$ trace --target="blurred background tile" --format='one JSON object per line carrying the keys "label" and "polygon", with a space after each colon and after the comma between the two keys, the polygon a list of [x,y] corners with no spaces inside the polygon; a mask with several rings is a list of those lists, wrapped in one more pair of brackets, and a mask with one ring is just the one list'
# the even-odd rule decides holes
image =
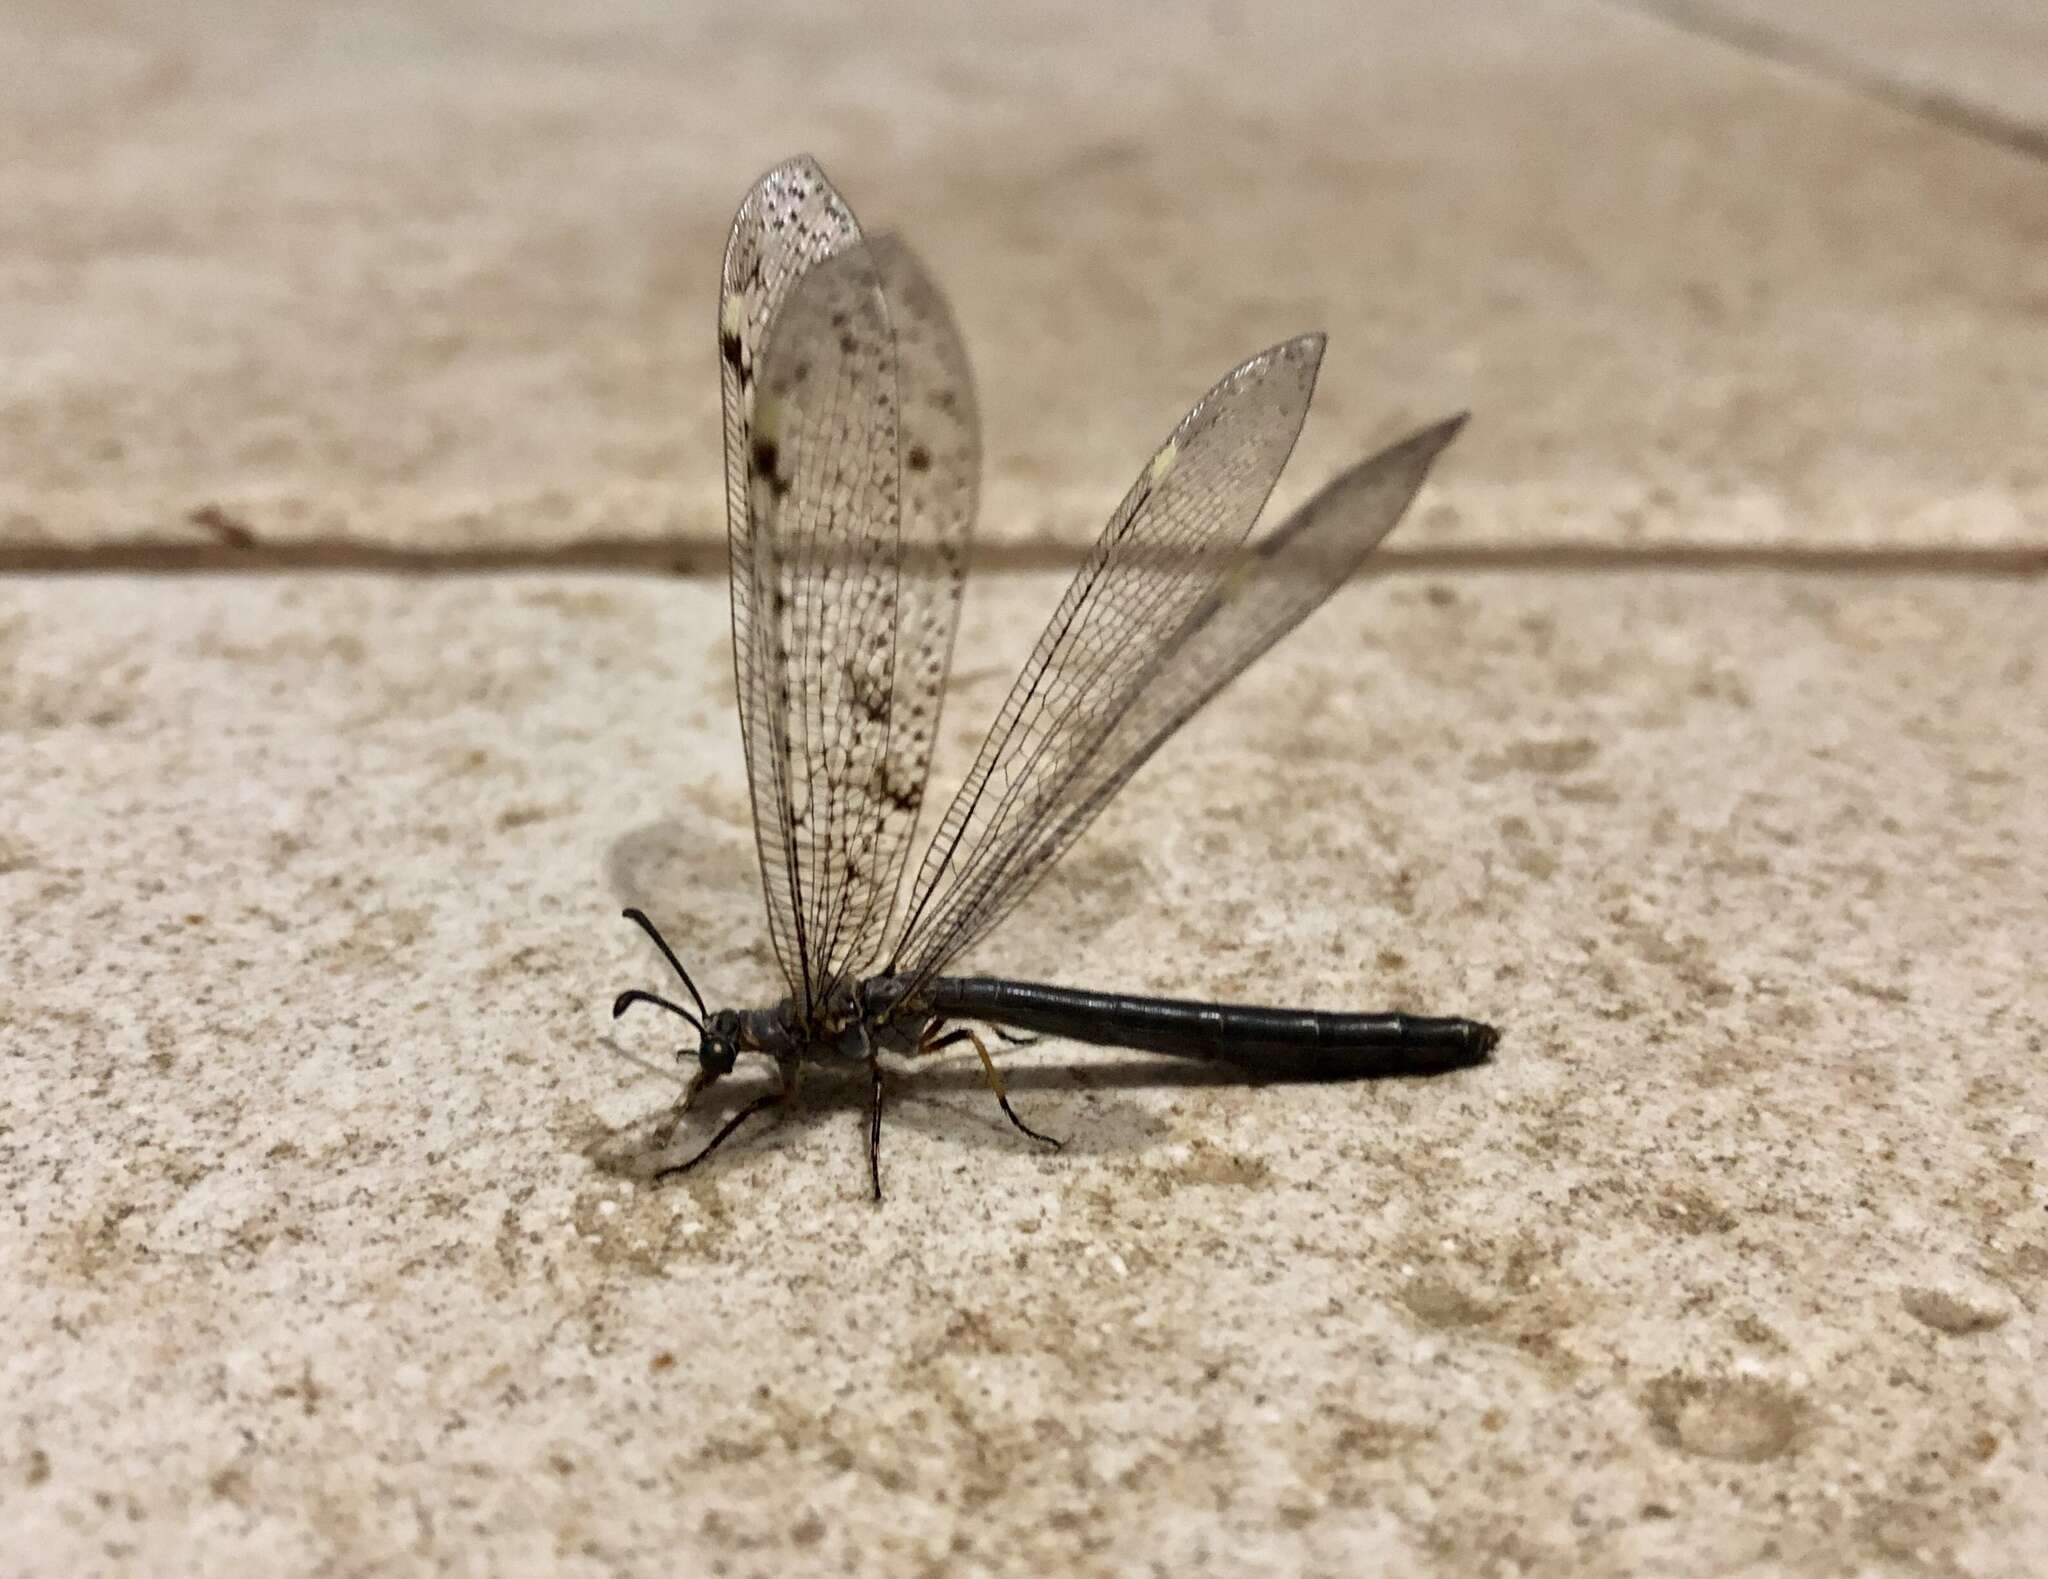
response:
{"label": "blurred background tile", "polygon": [[1283,500],[1395,431],[1465,406],[1478,414],[1409,544],[2008,545],[2048,542],[2038,409],[2048,351],[2048,183],[2042,164],[1831,82],[1600,3],[1324,0],[1276,11],[1220,4],[1179,13],[1079,2],[1063,6],[423,6],[10,7],[0,57],[0,289],[10,340],[0,373],[0,540],[25,564],[28,546],[161,542],[229,557],[255,543],[572,554],[636,565],[714,556],[723,532],[712,328],[717,256],[734,203],[756,172],[798,148],[815,152],[871,225],[909,232],[953,294],[978,365],[991,441],[986,541],[1078,549],[1186,405],[1242,355],[1310,326],[1332,332],[1322,391]]}

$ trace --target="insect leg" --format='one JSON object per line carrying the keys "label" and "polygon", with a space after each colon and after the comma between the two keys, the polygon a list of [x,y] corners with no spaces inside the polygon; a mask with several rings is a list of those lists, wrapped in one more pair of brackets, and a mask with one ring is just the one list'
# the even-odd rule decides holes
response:
{"label": "insect leg", "polygon": [[884,1085],[884,1074],[872,1040],[867,998],[864,986],[856,986],[853,996],[854,1012],[862,1049],[872,1080],[867,1149],[873,1201],[878,1205],[882,1199],[879,1165],[879,1152]]}
{"label": "insect leg", "polygon": [[654,1148],[658,1151],[665,1151],[673,1144],[676,1133],[707,1083],[706,1073],[700,1065],[690,1076],[681,1096],[656,1134]]}
{"label": "insect leg", "polygon": [[868,1143],[868,1153],[873,1199],[878,1205],[882,1199],[879,1169],[879,1149],[884,1088],[884,1075],[880,1062],[871,1055],[869,1061],[872,1078],[872,1089]]}
{"label": "insect leg", "polygon": [[750,1102],[724,1124],[700,1150],[684,1162],[657,1170],[649,1177],[654,1182],[685,1173],[695,1168],[750,1119],[764,1110],[787,1100],[787,1092],[781,1088],[763,1094]]}
{"label": "insect leg", "polygon": [[930,1034],[940,1023],[933,1021],[919,1045],[919,1053],[935,1051],[964,1040],[972,1044],[981,1061],[986,1079],[1002,1110],[1015,1127],[1030,1138],[1057,1149],[1063,1147],[1063,1142],[1033,1129],[1022,1121],[1013,1108],[1008,1097],[1006,1085],[986,1045],[974,1030],[962,1027],[935,1038]]}
{"label": "insect leg", "polygon": [[[964,1029],[956,1029],[934,1039],[935,1034],[944,1022],[935,1019],[927,1026],[925,1035],[914,1052],[919,1055],[941,1050],[969,1039],[970,1033]],[[1036,1045],[1045,1039],[1041,1036],[1012,1034],[999,1026],[991,1024],[986,1027],[993,1036],[1008,1046],[1023,1047]]]}

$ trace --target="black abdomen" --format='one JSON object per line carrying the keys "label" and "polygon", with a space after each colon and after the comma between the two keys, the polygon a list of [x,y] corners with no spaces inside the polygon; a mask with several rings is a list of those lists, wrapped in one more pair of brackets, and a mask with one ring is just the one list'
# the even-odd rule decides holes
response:
{"label": "black abdomen", "polygon": [[992,978],[937,978],[925,992],[934,1011],[945,1016],[981,1019],[1016,1029],[1085,1042],[1223,1062],[1257,1071],[1301,1077],[1348,1078],[1426,1071],[1483,1062],[1499,1038],[1495,1028],[1469,1019],[1386,1013],[1338,1013],[1131,996]]}

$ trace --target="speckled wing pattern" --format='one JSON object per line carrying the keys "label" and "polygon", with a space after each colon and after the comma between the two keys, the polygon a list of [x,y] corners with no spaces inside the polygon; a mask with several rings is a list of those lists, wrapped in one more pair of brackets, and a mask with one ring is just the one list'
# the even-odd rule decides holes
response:
{"label": "speckled wing pattern", "polygon": [[846,965],[872,964],[883,947],[906,859],[924,802],[960,614],[972,528],[977,514],[981,454],[978,413],[967,352],[944,296],[909,248],[886,234],[867,243],[892,317],[897,355],[900,516],[895,674],[884,777],[875,811],[878,835],[870,879],[860,895],[858,931],[847,932]]}
{"label": "speckled wing pattern", "polygon": [[[1195,649],[1212,684],[1188,687],[1177,666],[1205,629],[1237,630],[1216,621],[1259,578],[1246,575],[1240,551],[1292,451],[1310,402],[1324,339],[1310,334],[1271,348],[1233,370],[1199,401],[1141,473],[1068,589],[1015,683],[921,864],[892,954],[890,972],[915,982],[927,979],[1006,914],[1166,735],[1264,646],[1238,653],[1210,637]],[[1304,608],[1263,640],[1267,646],[1308,611]]]}
{"label": "speckled wing pattern", "polygon": [[720,330],[726,425],[735,679],[772,940],[796,1002],[808,1019],[879,952],[921,800],[954,631],[978,473],[978,429],[965,357],[943,300],[909,251],[891,240],[868,242],[814,163],[799,158],[763,176],[741,207],[727,251]]}

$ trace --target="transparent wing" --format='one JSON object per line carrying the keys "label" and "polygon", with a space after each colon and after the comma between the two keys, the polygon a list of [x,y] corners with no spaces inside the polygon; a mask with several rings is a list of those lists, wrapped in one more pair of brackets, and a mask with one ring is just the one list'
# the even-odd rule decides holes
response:
{"label": "transparent wing", "polygon": [[738,713],[749,778],[771,940],[793,994],[803,1002],[804,986],[789,808],[787,711],[793,695],[776,653],[783,648],[770,607],[780,580],[782,556],[766,535],[774,524],[755,509],[753,472],[758,447],[761,361],[772,328],[791,287],[817,262],[861,240],[858,222],[814,161],[801,155],[766,172],[749,191],[735,216],[723,262],[719,329],[730,556],[730,591]]}
{"label": "transparent wing", "polygon": [[909,250],[893,240],[841,239],[836,250],[815,259],[778,295],[758,355],[726,359],[740,367],[744,523],[735,513],[733,573],[734,636],[742,721],[772,937],[796,998],[810,1013],[879,953],[922,797],[957,617],[978,476],[978,429],[967,361],[942,297]]}
{"label": "transparent wing", "polygon": [[837,976],[874,961],[882,948],[913,834],[924,802],[961,607],[971,535],[978,508],[980,429],[971,371],[962,340],[943,295],[909,248],[887,235],[867,243],[892,319],[896,338],[901,514],[894,681],[883,777],[875,795],[876,857],[849,913]]}
{"label": "transparent wing", "polygon": [[1009,845],[986,856],[942,925],[923,932],[897,969],[922,980],[994,925],[1051,866],[1146,760],[1215,694],[1317,609],[1359,566],[1403,516],[1437,456],[1466,421],[1462,414],[1421,431],[1341,473],[1257,545],[1240,551],[1228,572],[1213,582],[1179,629],[1128,685],[1109,722],[1080,754],[1077,766]]}
{"label": "transparent wing", "polygon": [[[1028,888],[1153,747],[1119,729],[1146,696],[1171,694],[1170,661],[1243,582],[1237,553],[1290,455],[1310,400],[1324,341],[1311,334],[1264,351],[1228,374],[1188,414],[1126,495],[1040,637],[923,859],[891,960],[892,972],[922,980],[987,930]],[[1111,747],[1138,754],[1125,765],[1113,760]]]}

